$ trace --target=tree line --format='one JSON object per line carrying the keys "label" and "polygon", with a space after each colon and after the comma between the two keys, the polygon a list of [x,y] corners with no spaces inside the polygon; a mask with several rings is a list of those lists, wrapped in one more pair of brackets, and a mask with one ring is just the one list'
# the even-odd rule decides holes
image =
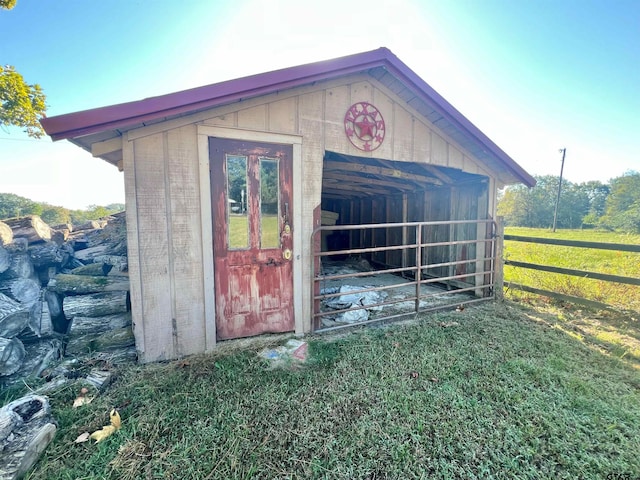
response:
{"label": "tree line", "polygon": [[[605,183],[594,181],[575,183],[563,179],[556,223],[558,228],[601,228],[632,233],[640,233],[640,172],[630,171]],[[540,228],[548,228],[552,227],[560,177],[554,176],[535,176],[537,183],[532,189],[522,185],[507,186],[499,195],[497,210],[499,215],[503,216],[507,225]]]}
{"label": "tree line", "polygon": [[8,218],[19,217],[30,215],[38,215],[47,223],[51,225],[56,225],[69,223],[77,225],[84,223],[90,220],[95,220],[125,210],[125,204],[116,203],[105,206],[92,205],[83,210],[72,210],[64,207],[56,206],[41,202],[37,202],[24,197],[9,193],[0,193],[0,220]]}

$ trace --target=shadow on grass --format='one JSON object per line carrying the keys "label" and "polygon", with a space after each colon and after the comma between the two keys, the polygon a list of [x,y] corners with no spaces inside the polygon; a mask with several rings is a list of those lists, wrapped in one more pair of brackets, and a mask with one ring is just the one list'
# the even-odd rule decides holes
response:
{"label": "shadow on grass", "polygon": [[622,361],[635,368],[640,369],[640,316],[639,312],[611,310],[593,310],[536,296],[513,295],[514,299],[519,297],[523,305],[531,306],[531,311],[525,315],[532,320],[560,330],[590,347],[602,353]]}

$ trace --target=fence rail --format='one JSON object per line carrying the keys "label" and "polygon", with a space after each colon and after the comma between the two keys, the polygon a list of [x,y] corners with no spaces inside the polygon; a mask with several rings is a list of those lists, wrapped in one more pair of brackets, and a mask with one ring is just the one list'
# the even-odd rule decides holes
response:
{"label": "fence rail", "polygon": [[[577,277],[599,280],[607,282],[618,283],[640,286],[640,278],[622,276],[582,270],[573,269],[509,260],[504,260],[504,265]],[[504,240],[581,248],[640,253],[640,245],[594,242],[554,239],[512,235],[504,234]],[[529,292],[591,307],[600,308],[611,308],[612,306],[608,304],[580,297],[558,293],[513,282],[504,281],[504,287]]]}

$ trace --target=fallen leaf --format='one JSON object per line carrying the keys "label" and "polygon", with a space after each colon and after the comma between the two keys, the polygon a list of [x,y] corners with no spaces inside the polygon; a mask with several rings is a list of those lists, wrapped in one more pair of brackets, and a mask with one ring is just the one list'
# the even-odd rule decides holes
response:
{"label": "fallen leaf", "polygon": [[429,379],[431,380],[429,381],[436,383],[440,380],[437,379],[439,378],[433,377]]}
{"label": "fallen leaf", "polygon": [[84,432],[78,436],[74,442],[75,443],[82,443],[86,442],[90,439],[90,435],[89,432]]}
{"label": "fallen leaf", "polygon": [[121,418],[118,411],[116,409],[112,409],[110,413],[110,423],[118,429],[121,427]]}
{"label": "fallen leaf", "polygon": [[73,408],[77,408],[84,405],[88,405],[95,398],[93,397],[89,397],[82,395],[76,398],[73,403]]}
{"label": "fallen leaf", "polygon": [[117,431],[121,426],[121,417],[116,409],[112,409],[110,413],[110,425],[105,426],[100,430],[93,432],[90,436],[90,438],[95,440],[97,443],[107,438]]}
{"label": "fallen leaf", "polygon": [[96,443],[102,441],[112,435],[118,429],[112,425],[102,427],[102,429],[94,432],[90,435],[90,438],[95,440]]}

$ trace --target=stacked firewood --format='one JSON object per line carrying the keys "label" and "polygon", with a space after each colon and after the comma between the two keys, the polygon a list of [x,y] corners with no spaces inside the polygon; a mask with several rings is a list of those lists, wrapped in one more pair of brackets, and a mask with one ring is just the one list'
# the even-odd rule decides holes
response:
{"label": "stacked firewood", "polygon": [[67,225],[49,226],[37,216],[0,220],[0,385],[7,385],[29,376],[48,377],[62,363],[86,358],[107,360],[116,363],[135,360],[136,355],[131,323],[126,245],[126,229],[124,212],[106,218],[77,226]]}

